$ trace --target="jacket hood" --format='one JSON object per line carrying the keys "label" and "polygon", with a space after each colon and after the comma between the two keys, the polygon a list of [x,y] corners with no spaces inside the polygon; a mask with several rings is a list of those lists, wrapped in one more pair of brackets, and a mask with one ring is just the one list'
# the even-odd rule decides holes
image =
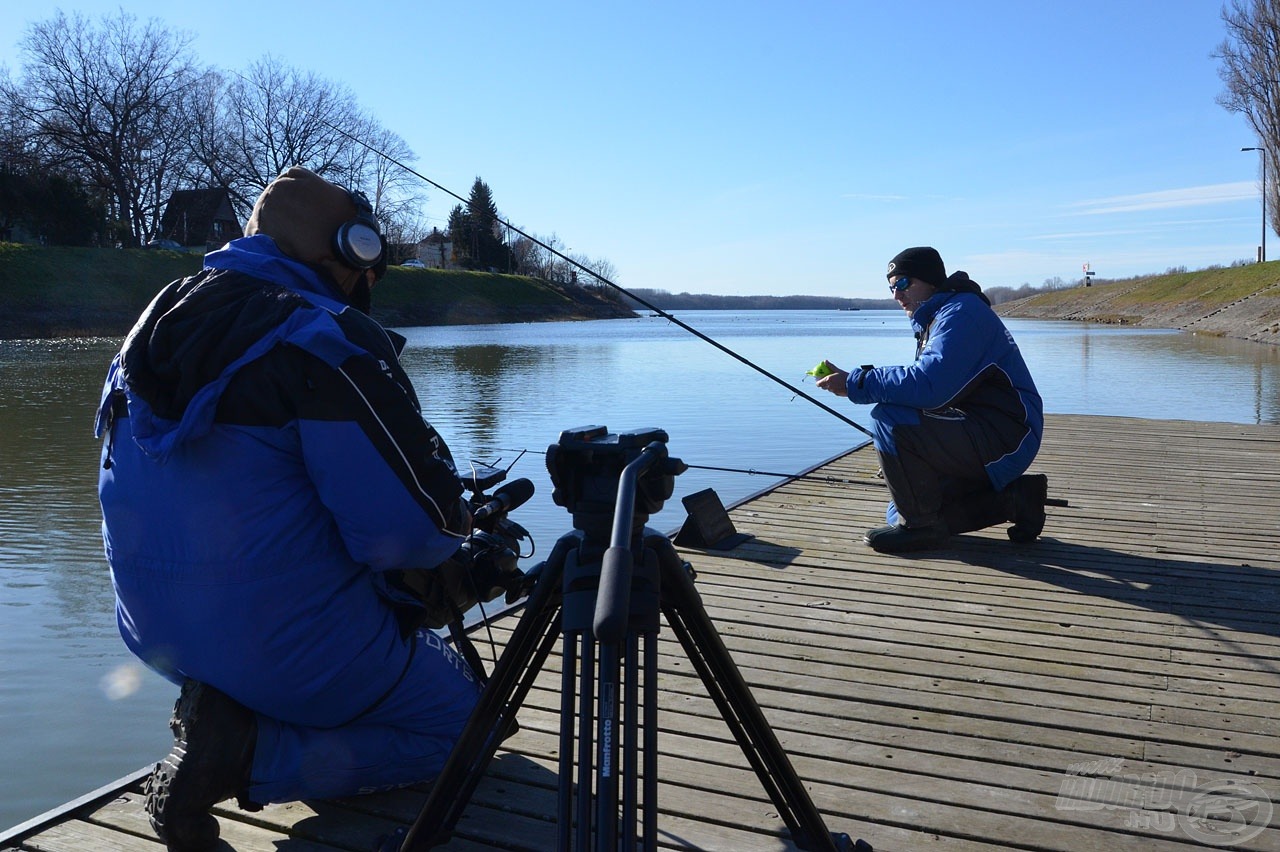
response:
{"label": "jacket hood", "polygon": [[991,305],[990,299],[984,294],[977,282],[972,280],[965,271],[956,271],[946,278],[944,283],[938,286],[939,292],[948,292],[971,293],[977,295],[989,306]]}
{"label": "jacket hood", "polygon": [[207,433],[223,390],[241,368],[317,321],[334,323],[332,316],[347,307],[312,269],[283,255],[268,236],[255,236],[236,240],[207,256],[202,272],[166,286],[146,309],[126,339],[109,372],[98,419],[98,432],[104,431],[110,417],[113,391],[125,394],[135,442],[150,456],[165,458],[179,443]]}

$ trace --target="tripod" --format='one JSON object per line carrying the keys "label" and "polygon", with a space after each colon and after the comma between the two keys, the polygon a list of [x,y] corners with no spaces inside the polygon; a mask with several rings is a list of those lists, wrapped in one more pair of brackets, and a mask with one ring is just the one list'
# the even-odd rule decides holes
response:
{"label": "tripod", "polygon": [[[828,831],[704,609],[688,568],[668,539],[643,524],[670,494],[673,476],[684,469],[682,461],[668,458],[661,430],[612,436],[602,426],[564,433],[548,453],[548,467],[558,487],[554,499],[574,512],[575,530],[560,538],[548,560],[528,575],[535,581],[520,622],[496,665],[477,706],[414,824],[394,837],[383,852],[417,852],[447,841],[499,744],[516,729],[516,714],[559,635],[562,640],[561,714],[557,824],[557,850],[598,851],[657,849],[657,637],[661,615],[665,618],[791,834],[801,849],[870,852],[870,844]],[[605,538],[604,494],[615,484],[611,537]]]}

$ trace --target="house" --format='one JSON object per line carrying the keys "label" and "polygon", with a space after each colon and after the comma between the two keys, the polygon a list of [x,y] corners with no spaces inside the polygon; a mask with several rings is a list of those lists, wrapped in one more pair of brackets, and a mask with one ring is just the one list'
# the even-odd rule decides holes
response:
{"label": "house", "polygon": [[218,248],[233,239],[243,236],[243,229],[232,207],[228,190],[216,189],[179,190],[172,193],[164,209],[156,238],[173,240],[184,248],[199,248],[202,252]]}
{"label": "house", "polygon": [[450,236],[442,232],[437,228],[433,228],[432,233],[418,243],[417,248],[417,257],[429,268],[451,269],[458,268],[453,253],[453,243]]}

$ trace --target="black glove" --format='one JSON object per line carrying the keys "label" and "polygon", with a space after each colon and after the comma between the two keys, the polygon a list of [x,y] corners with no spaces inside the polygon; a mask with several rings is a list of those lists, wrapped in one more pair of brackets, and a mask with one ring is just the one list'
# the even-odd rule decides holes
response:
{"label": "black glove", "polygon": [[481,602],[491,601],[512,588],[523,575],[516,566],[518,557],[497,535],[476,530],[450,559],[431,569],[397,571],[388,580],[398,589],[411,595],[418,603],[418,607],[406,605],[395,607],[402,635],[408,635],[422,627],[441,628],[461,619],[466,612]]}

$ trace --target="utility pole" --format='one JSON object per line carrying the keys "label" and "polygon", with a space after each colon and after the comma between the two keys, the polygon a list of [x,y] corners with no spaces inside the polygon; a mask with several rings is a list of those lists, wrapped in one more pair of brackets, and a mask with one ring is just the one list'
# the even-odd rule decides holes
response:
{"label": "utility pole", "polygon": [[1266,262],[1266,256],[1267,208],[1267,189],[1266,166],[1267,157],[1265,148],[1259,147],[1243,147],[1240,151],[1256,151],[1260,152],[1262,167],[1262,225],[1261,244],[1258,257],[1258,262]]}

